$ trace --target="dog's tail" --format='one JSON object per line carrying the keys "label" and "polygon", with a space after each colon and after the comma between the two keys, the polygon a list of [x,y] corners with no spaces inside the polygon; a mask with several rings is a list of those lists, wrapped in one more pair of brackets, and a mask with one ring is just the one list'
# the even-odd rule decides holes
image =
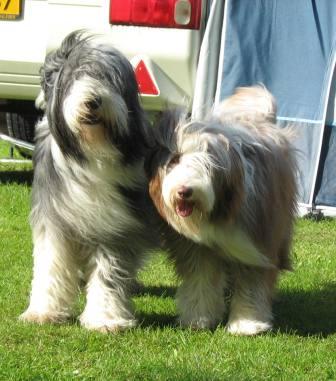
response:
{"label": "dog's tail", "polygon": [[235,90],[234,94],[226,99],[217,106],[214,111],[215,116],[224,121],[224,120],[233,119],[237,121],[249,123],[257,123],[261,121],[266,121],[274,124],[276,121],[276,115],[277,109],[275,100],[272,94],[263,86],[259,85],[260,86],[244,87],[240,87]]}
{"label": "dog's tail", "polygon": [[213,117],[218,119],[224,124],[228,123],[239,124],[251,132],[251,137],[250,142],[252,144],[254,137],[259,144],[270,149],[271,145],[274,145],[282,150],[287,157],[291,157],[293,168],[295,165],[295,156],[297,153],[293,143],[297,138],[297,131],[292,125],[288,124],[280,127],[276,121],[277,108],[275,98],[263,85],[248,87],[240,87],[235,90],[234,94],[223,101],[213,110]]}

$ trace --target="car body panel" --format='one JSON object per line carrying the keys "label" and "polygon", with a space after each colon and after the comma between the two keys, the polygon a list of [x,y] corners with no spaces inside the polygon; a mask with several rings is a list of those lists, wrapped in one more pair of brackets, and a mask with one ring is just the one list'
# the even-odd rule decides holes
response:
{"label": "car body panel", "polygon": [[13,21],[0,20],[0,35],[8,36],[0,51],[0,99],[35,99],[39,91],[39,70],[44,60],[46,53],[58,47],[63,38],[73,30],[85,28],[101,34],[105,40],[112,44],[129,58],[135,66],[141,57],[146,63],[147,67],[159,87],[159,94],[155,96],[149,95],[142,95],[142,101],[145,108],[149,110],[160,110],[169,104],[184,105],[190,106],[193,94],[198,56],[202,30],[152,28],[148,27],[109,25],[109,0],[25,0],[24,5],[23,16],[21,20]]}

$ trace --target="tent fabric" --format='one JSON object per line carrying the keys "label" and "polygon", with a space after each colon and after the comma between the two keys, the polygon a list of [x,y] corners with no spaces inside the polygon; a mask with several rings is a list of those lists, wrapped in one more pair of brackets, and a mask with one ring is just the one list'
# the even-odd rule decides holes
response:
{"label": "tent fabric", "polygon": [[325,124],[330,99],[335,99],[332,77],[335,69],[336,45],[336,1],[324,0],[226,0],[222,24],[222,32],[220,42],[220,57],[217,76],[217,85],[214,99],[216,104],[231,94],[237,86],[247,86],[263,83],[273,94],[277,100],[279,125],[291,125],[296,131],[295,145],[298,148],[300,203],[310,208],[314,206],[316,201],[336,206],[335,139],[335,119],[332,115],[328,121],[329,134],[325,132]]}
{"label": "tent fabric", "polygon": [[336,201],[335,203],[336,195],[336,127],[327,127],[329,130],[329,134],[328,132],[325,145],[326,147],[326,157],[324,162],[322,171],[321,176],[321,181],[318,188],[315,201],[316,205],[321,205],[329,207],[336,207]]}
{"label": "tent fabric", "polygon": [[208,18],[207,27],[204,34],[200,51],[200,55],[198,63],[198,68],[196,76],[192,115],[192,119],[202,119],[212,107],[214,100],[214,95],[216,91],[217,78],[221,41],[221,33],[223,24],[224,6],[223,0],[213,0],[211,4],[210,13]]}
{"label": "tent fabric", "polygon": [[226,39],[222,42],[222,46],[225,50],[224,61],[219,73],[221,85],[218,89],[218,97],[222,99],[231,94],[236,85],[250,85],[261,81],[272,91],[278,102],[278,112],[280,120],[300,120],[317,123],[322,121],[331,70],[336,47],[336,2],[328,0],[317,0],[313,1],[301,0],[227,0],[226,14],[227,20],[227,28]]}
{"label": "tent fabric", "polygon": [[[335,71],[332,80],[326,120],[326,127],[324,141],[322,148],[322,158],[320,174],[316,192],[315,204],[320,206],[336,208],[336,204],[335,200],[336,196],[336,69]],[[336,209],[335,211],[331,214],[336,214]]]}

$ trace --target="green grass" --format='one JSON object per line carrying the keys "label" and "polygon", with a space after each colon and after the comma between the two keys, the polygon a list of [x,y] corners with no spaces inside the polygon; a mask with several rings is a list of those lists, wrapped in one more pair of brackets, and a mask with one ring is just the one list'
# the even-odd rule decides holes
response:
{"label": "green grass", "polygon": [[[60,326],[49,325],[39,326],[20,323],[17,318],[27,305],[32,274],[32,245],[28,220],[32,173],[30,167],[12,167],[0,165],[0,380],[181,380],[336,380],[336,220],[315,221],[302,219],[297,221],[293,253],[295,271],[282,275],[277,299],[274,305],[275,325],[274,331],[258,337],[234,337],[226,333],[222,326],[213,332],[182,329],[173,325],[176,315],[174,299],[177,283],[173,270],[162,254],[155,257],[139,276],[145,287],[134,299],[137,317],[140,322],[139,327],[124,333],[107,335],[85,331],[76,321]],[[4,145],[0,145],[0,156],[5,155]]]}

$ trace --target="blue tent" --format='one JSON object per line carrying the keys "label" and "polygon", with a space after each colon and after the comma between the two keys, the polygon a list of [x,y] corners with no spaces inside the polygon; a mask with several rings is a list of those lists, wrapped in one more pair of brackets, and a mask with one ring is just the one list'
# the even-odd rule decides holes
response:
{"label": "blue tent", "polygon": [[336,133],[335,102],[336,76],[335,72],[336,60],[336,1],[325,0],[227,0],[213,0],[207,28],[201,48],[200,61],[193,113],[195,117],[202,116],[209,108],[212,102],[217,103],[231,94],[237,86],[246,86],[262,83],[271,91],[277,100],[279,125],[291,124],[296,131],[296,145],[298,149],[299,172],[298,177],[300,194],[299,199],[301,213],[320,210],[325,214],[336,215]]}

